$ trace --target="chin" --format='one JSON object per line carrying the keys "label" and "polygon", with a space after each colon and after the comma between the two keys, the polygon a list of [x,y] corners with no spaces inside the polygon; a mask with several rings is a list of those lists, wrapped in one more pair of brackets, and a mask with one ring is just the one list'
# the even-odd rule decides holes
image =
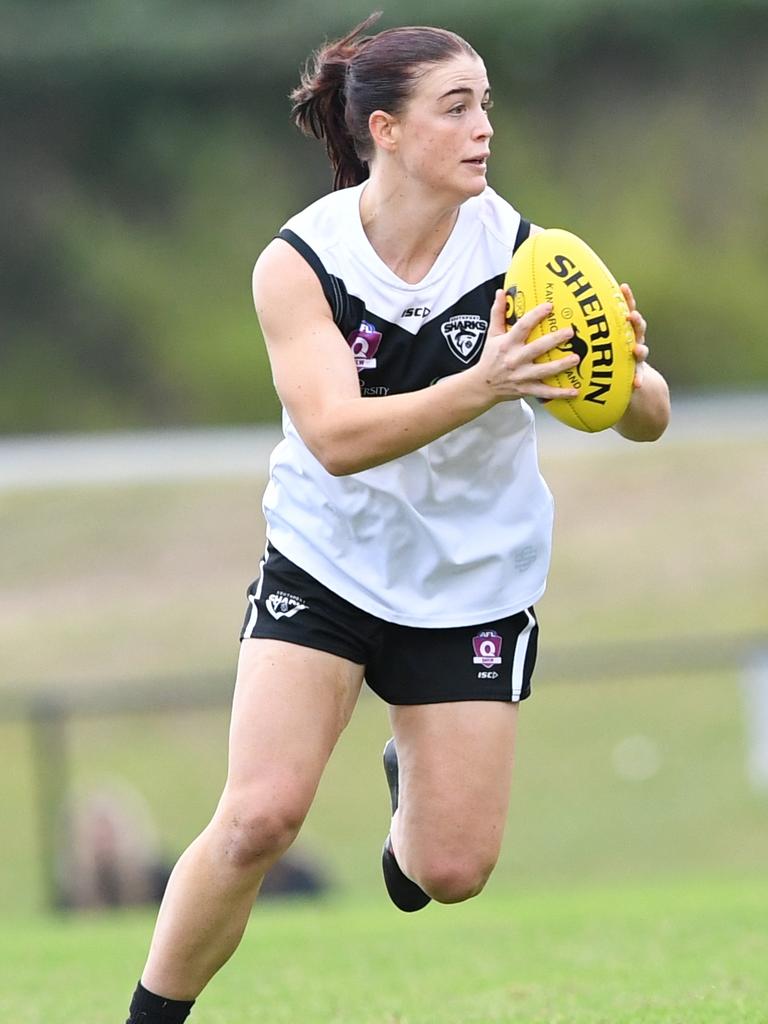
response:
{"label": "chin", "polygon": [[478,177],[477,181],[465,187],[464,192],[464,200],[481,195],[487,187],[487,180],[483,177]]}
{"label": "chin", "polygon": [[478,175],[475,179],[471,180],[456,181],[451,184],[444,182],[438,187],[433,187],[433,194],[439,192],[445,195],[446,201],[452,205],[456,204],[460,205],[469,199],[481,195],[487,187],[487,182],[484,176]]}

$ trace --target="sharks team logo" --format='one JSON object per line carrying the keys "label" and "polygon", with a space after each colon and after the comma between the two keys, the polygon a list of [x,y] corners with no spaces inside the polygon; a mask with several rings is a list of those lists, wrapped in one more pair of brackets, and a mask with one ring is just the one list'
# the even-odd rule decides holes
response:
{"label": "sharks team logo", "polygon": [[488,322],[476,314],[455,315],[441,325],[441,331],[454,355],[467,365],[482,345],[488,328]]}
{"label": "sharks team logo", "polygon": [[270,594],[266,601],[266,608],[275,620],[285,617],[291,618],[299,612],[307,609],[308,605],[304,603],[300,597],[281,591]]}

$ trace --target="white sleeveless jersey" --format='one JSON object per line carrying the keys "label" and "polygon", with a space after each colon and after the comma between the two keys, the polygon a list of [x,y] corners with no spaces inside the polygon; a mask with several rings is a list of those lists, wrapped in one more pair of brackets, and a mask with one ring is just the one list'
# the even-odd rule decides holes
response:
{"label": "white sleeveless jersey", "polygon": [[[550,555],[553,499],[538,470],[532,411],[523,401],[500,402],[484,414],[418,450],[371,469],[339,478],[329,474],[307,449],[287,414],[283,414],[284,439],[273,452],[264,504],[269,539],[278,550],[342,598],[386,621],[420,627],[447,627],[485,623],[517,612],[536,602],[544,591]],[[490,308],[516,246],[530,227],[513,208],[489,189],[462,204],[454,230],[429,273],[418,285],[403,282],[380,260],[363,231],[358,208],[364,184],[325,196],[290,220],[279,234],[305,258],[317,274],[339,330],[355,356],[362,396],[385,396],[422,389],[477,362],[485,340]]]}

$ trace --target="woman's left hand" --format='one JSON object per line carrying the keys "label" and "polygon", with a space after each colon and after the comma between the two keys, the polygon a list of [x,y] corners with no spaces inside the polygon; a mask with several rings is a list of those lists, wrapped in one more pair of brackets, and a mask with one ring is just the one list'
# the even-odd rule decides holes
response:
{"label": "woman's left hand", "polygon": [[636,370],[632,386],[636,389],[642,388],[645,372],[645,366],[649,353],[649,349],[646,342],[646,336],[647,323],[638,309],[632,290],[628,284],[624,283],[619,286],[630,310],[627,318],[632,326],[635,337],[635,342],[632,349],[636,362]]}

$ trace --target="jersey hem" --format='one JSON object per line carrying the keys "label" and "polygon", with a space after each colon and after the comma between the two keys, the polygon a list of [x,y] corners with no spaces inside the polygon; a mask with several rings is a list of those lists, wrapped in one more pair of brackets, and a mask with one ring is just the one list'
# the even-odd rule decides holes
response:
{"label": "jersey hem", "polygon": [[514,615],[536,604],[546,591],[547,582],[546,578],[537,590],[516,602],[496,608],[467,612],[459,616],[449,615],[426,618],[412,617],[371,600],[361,599],[360,592],[353,592],[352,588],[340,587],[338,579],[330,581],[304,558],[301,550],[293,550],[290,543],[284,544],[276,540],[272,531],[267,529],[267,539],[279,552],[337,596],[350,603],[359,610],[392,624],[416,628],[453,628],[479,625]]}

